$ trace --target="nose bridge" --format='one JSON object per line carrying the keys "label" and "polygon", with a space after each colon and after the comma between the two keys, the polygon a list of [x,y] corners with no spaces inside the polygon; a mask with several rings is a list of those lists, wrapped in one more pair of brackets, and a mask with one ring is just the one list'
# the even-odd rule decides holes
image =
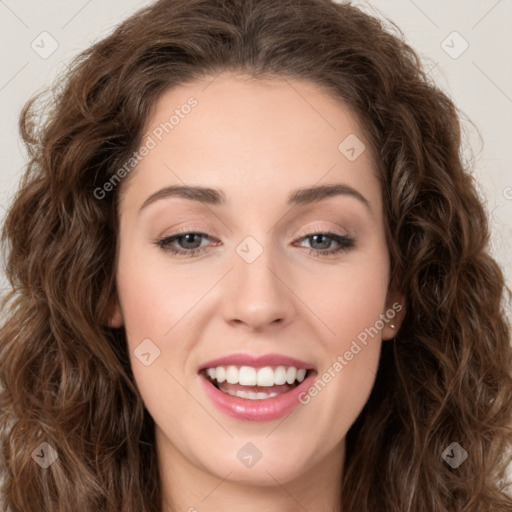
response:
{"label": "nose bridge", "polygon": [[271,236],[268,232],[264,243],[260,243],[255,237],[247,236],[236,248],[236,253],[234,257],[234,268],[231,274],[231,287],[224,301],[225,307],[224,312],[226,321],[231,322],[242,323],[255,330],[262,330],[268,325],[287,323],[295,312],[291,295],[285,283],[285,276],[281,276],[279,268],[282,268],[270,243]]}

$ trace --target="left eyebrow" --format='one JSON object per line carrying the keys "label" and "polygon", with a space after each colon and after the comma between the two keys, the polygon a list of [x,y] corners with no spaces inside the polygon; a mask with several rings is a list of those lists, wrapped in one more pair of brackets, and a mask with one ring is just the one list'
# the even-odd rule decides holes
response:
{"label": "left eyebrow", "polygon": [[355,198],[365,205],[369,212],[373,214],[369,201],[357,190],[349,185],[339,183],[341,184],[324,185],[305,188],[295,190],[289,197],[288,202],[289,205],[305,205],[315,203],[327,198],[339,195],[351,196]]}

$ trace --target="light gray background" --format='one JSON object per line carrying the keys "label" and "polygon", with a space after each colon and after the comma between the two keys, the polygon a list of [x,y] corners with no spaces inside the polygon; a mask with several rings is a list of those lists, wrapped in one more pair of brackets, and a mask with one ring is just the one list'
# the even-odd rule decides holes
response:
{"label": "light gray background", "polygon": [[[468,142],[477,158],[475,177],[490,214],[492,230],[492,252],[505,271],[508,285],[512,287],[512,172],[510,164],[512,153],[512,30],[512,0],[371,0],[366,2],[353,1],[367,11],[388,17],[401,28],[412,47],[418,51],[433,78],[479,128],[483,142],[467,122]],[[140,0],[0,0],[0,106],[1,110],[0,143],[0,219],[4,217],[26,162],[26,155],[19,141],[17,119],[23,104],[33,93],[50,84],[59,72],[66,69],[66,63],[81,50],[108,33],[122,20],[151,1]],[[58,42],[58,49],[44,60],[31,47],[32,42],[49,49],[49,40],[41,40],[41,33],[46,31]],[[5,279],[0,269],[0,293],[6,288]],[[463,49],[464,39],[469,46],[459,57],[451,58]],[[452,35],[455,30],[463,39]]]}
{"label": "light gray background", "polygon": [[[477,159],[475,175],[490,214],[492,229],[492,252],[505,271],[509,287],[512,283],[512,174],[510,165],[512,153],[511,135],[512,131],[512,30],[512,0],[387,0],[353,1],[367,12],[389,17],[402,29],[408,42],[418,51],[431,75],[479,129],[483,140],[468,122],[464,122],[468,141]],[[152,3],[147,0],[114,0],[107,2],[96,0],[0,0],[0,100],[1,114],[0,219],[4,216],[25,165],[26,155],[18,137],[17,119],[23,104],[33,93],[49,85],[75,54],[111,31],[115,25],[139,8]],[[47,32],[58,42],[58,47],[48,58],[42,58],[30,45],[39,45],[41,52],[50,50],[51,41],[42,32]],[[0,288],[5,288],[5,280],[0,270]],[[461,55],[457,56],[464,47],[464,39],[469,46]],[[451,35],[455,30],[462,38]]]}

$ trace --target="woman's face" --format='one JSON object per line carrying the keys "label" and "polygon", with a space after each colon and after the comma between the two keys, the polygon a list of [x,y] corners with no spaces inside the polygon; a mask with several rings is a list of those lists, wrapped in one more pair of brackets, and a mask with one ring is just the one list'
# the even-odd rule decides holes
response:
{"label": "woman's face", "polygon": [[[226,74],[168,91],[157,104],[147,128],[139,163],[124,187],[120,210],[120,246],[117,278],[120,306],[112,319],[112,326],[125,325],[134,377],[147,408],[155,422],[158,451],[166,467],[187,466],[221,479],[272,485],[286,482],[319,468],[341,469],[345,435],[366,403],[374,382],[382,339],[392,337],[397,298],[388,294],[389,260],[385,237],[381,194],[365,138],[349,109],[308,82],[293,81],[257,82]],[[206,369],[222,383],[223,392],[208,380]],[[239,359],[213,361],[237,354]]]}

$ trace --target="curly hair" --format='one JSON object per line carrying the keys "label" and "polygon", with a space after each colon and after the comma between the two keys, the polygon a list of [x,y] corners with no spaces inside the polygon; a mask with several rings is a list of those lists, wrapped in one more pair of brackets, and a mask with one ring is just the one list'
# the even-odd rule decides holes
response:
{"label": "curly hair", "polygon": [[[131,372],[124,329],[108,328],[108,319],[117,300],[116,271],[119,195],[126,180],[101,200],[93,193],[121,168],[141,142],[144,127],[157,100],[168,89],[228,70],[254,77],[309,80],[355,111],[371,144],[384,199],[386,233],[391,262],[391,283],[406,296],[406,316],[395,340],[383,344],[378,374],[368,402],[348,432],[341,498],[344,512],[512,511],[506,473],[512,442],[512,351],[505,307],[511,299],[501,270],[489,253],[489,231],[487,215],[461,151],[461,129],[458,108],[427,76],[416,53],[405,42],[401,31],[349,4],[320,0],[160,0],[124,21],[115,31],[80,54],[47,99],[37,95],[26,104],[20,116],[20,131],[31,158],[2,230],[6,270],[12,289],[2,304],[3,323],[0,329],[0,379],[4,387],[1,396],[0,451],[3,501],[0,508],[16,512],[92,512],[155,512],[161,509],[161,484],[154,441],[154,423],[144,406]],[[468,453],[468,459],[455,470],[440,457],[444,449],[456,440]],[[56,448],[59,459],[43,471],[31,457],[43,441]]]}

